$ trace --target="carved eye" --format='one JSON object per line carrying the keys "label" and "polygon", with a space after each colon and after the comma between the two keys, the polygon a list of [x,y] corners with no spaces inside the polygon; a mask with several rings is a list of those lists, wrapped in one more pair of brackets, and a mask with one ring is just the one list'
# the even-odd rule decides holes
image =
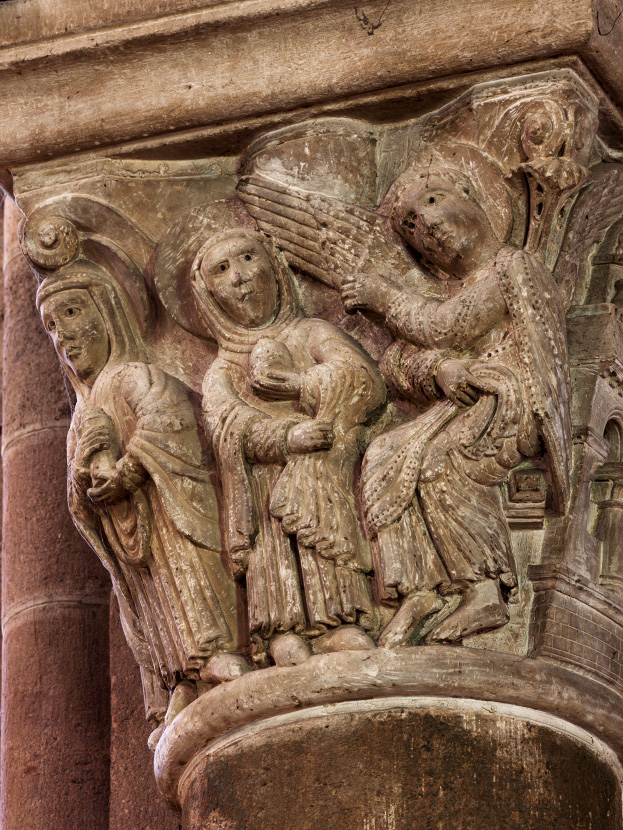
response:
{"label": "carved eye", "polygon": [[221,262],[218,266],[218,268],[220,272],[224,272],[227,271],[228,267],[227,263],[225,262]]}
{"label": "carved eye", "polygon": [[244,256],[244,260],[247,261],[251,261],[253,257],[252,256],[250,253],[246,253]]}
{"label": "carved eye", "polygon": [[50,320],[47,324],[47,330],[51,332],[55,330],[56,329],[56,325],[54,321]]}
{"label": "carved eye", "polygon": [[439,204],[445,198],[444,194],[432,194],[427,197],[426,202],[428,205],[432,205]]}
{"label": "carved eye", "polygon": [[79,309],[72,307],[68,307],[65,311],[65,316],[70,318],[74,316],[78,313]]}

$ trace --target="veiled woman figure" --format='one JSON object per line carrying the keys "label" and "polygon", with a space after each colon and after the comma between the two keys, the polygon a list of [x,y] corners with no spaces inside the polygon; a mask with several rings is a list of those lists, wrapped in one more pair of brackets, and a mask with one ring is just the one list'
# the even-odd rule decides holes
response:
{"label": "veiled woman figure", "polygon": [[363,308],[382,314],[396,339],[382,359],[382,369],[398,393],[426,407],[421,415],[371,442],[362,468],[362,500],[370,535],[376,540],[381,593],[387,602],[403,598],[399,611],[380,639],[387,646],[406,642],[420,621],[441,608],[440,594],[460,593],[459,607],[431,631],[429,642],[450,642],[503,625],[509,619],[503,596],[517,583],[508,525],[502,508],[500,487],[512,468],[545,448],[548,454],[554,507],[564,512],[569,492],[570,425],[565,315],[557,287],[551,272],[531,254],[508,244],[512,222],[512,204],[501,173],[490,159],[474,147],[457,144],[425,153],[398,182],[391,197],[393,226],[436,275],[447,283],[445,301],[399,290],[380,276],[356,275],[343,282],[343,298],[348,309]]}
{"label": "veiled woman figure", "polygon": [[[239,675],[246,664],[235,652],[238,642],[234,584],[223,566],[216,498],[202,455],[194,414],[184,385],[148,361],[136,319],[124,294],[103,269],[88,263],[78,263],[44,280],[37,293],[37,306],[77,397],[68,437],[68,502],[76,526],[110,572],[128,641],[141,667],[147,703],[158,708],[157,688],[172,690],[182,681],[194,681],[214,667],[219,680]],[[163,713],[150,712],[158,720]]]}
{"label": "veiled woman figure", "polygon": [[354,468],[364,446],[366,428],[385,403],[385,385],[373,361],[352,338],[326,321],[304,317],[298,307],[292,275],[283,258],[267,237],[247,230],[231,230],[213,237],[200,249],[193,266],[193,289],[199,311],[219,344],[218,355],[205,376],[203,388],[204,415],[219,466],[227,520],[227,549],[236,568],[246,576],[251,634],[264,641],[287,632],[292,649],[279,651],[279,637],[274,638],[270,648],[277,663],[295,662],[307,655],[303,641],[292,645],[295,635],[317,636],[348,623],[331,648],[373,645],[360,628],[370,629],[374,616],[369,584],[370,554],[359,525],[353,493]]}

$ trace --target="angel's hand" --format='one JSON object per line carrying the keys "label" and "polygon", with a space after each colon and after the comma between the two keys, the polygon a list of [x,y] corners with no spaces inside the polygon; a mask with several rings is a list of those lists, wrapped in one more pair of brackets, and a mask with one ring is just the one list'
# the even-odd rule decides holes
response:
{"label": "angel's hand", "polygon": [[335,439],[332,422],[325,420],[312,420],[301,423],[295,425],[290,428],[287,435],[287,443],[288,451],[292,453],[304,453],[323,450],[331,448]]}
{"label": "angel's hand", "polygon": [[496,394],[497,390],[489,383],[475,376],[468,367],[466,361],[455,359],[450,359],[442,362],[437,369],[436,382],[448,398],[455,403],[470,406],[476,403],[482,394]]}
{"label": "angel's hand", "polygon": [[97,485],[88,489],[87,494],[92,501],[97,504],[112,504],[119,501],[127,495],[127,491],[122,480],[122,473],[118,468],[114,467],[104,476],[100,477]]}
{"label": "angel's hand", "polygon": [[251,382],[251,387],[258,396],[266,400],[292,400],[297,399],[300,395],[300,384],[301,382],[299,373],[277,370],[267,370],[264,374],[256,375]]}
{"label": "angel's hand", "polygon": [[360,309],[368,310],[385,315],[390,304],[400,293],[399,289],[392,285],[379,275],[357,273],[343,278],[341,285],[341,293],[345,309],[350,312]]}

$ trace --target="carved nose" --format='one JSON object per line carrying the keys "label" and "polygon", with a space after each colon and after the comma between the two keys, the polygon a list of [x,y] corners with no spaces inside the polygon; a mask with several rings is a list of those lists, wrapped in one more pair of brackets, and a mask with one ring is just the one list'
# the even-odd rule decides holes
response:
{"label": "carved nose", "polygon": [[63,345],[68,342],[71,342],[74,338],[74,336],[57,325],[56,332],[57,339],[60,344]]}
{"label": "carved nose", "polygon": [[252,278],[252,276],[248,269],[243,267],[242,265],[235,265],[234,270],[235,278],[234,285],[238,286],[242,284],[248,283]]}

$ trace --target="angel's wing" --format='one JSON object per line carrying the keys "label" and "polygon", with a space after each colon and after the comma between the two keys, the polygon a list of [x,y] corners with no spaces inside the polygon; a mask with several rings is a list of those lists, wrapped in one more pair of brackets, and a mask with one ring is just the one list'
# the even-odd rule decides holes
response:
{"label": "angel's wing", "polygon": [[591,248],[602,239],[609,228],[619,219],[623,218],[623,165],[604,165],[579,196],[571,212],[561,250],[554,269],[554,274],[559,285],[566,309],[572,303],[574,295],[585,283],[588,277],[590,265],[589,259]]}
{"label": "angel's wing", "polygon": [[373,211],[334,198],[301,189],[255,174],[241,178],[238,187],[239,196],[261,229],[273,237],[291,266],[306,273],[331,287],[339,288],[344,275],[360,271],[380,273],[394,284],[429,294],[437,294],[435,281],[418,269],[402,245],[391,239],[380,216]]}

